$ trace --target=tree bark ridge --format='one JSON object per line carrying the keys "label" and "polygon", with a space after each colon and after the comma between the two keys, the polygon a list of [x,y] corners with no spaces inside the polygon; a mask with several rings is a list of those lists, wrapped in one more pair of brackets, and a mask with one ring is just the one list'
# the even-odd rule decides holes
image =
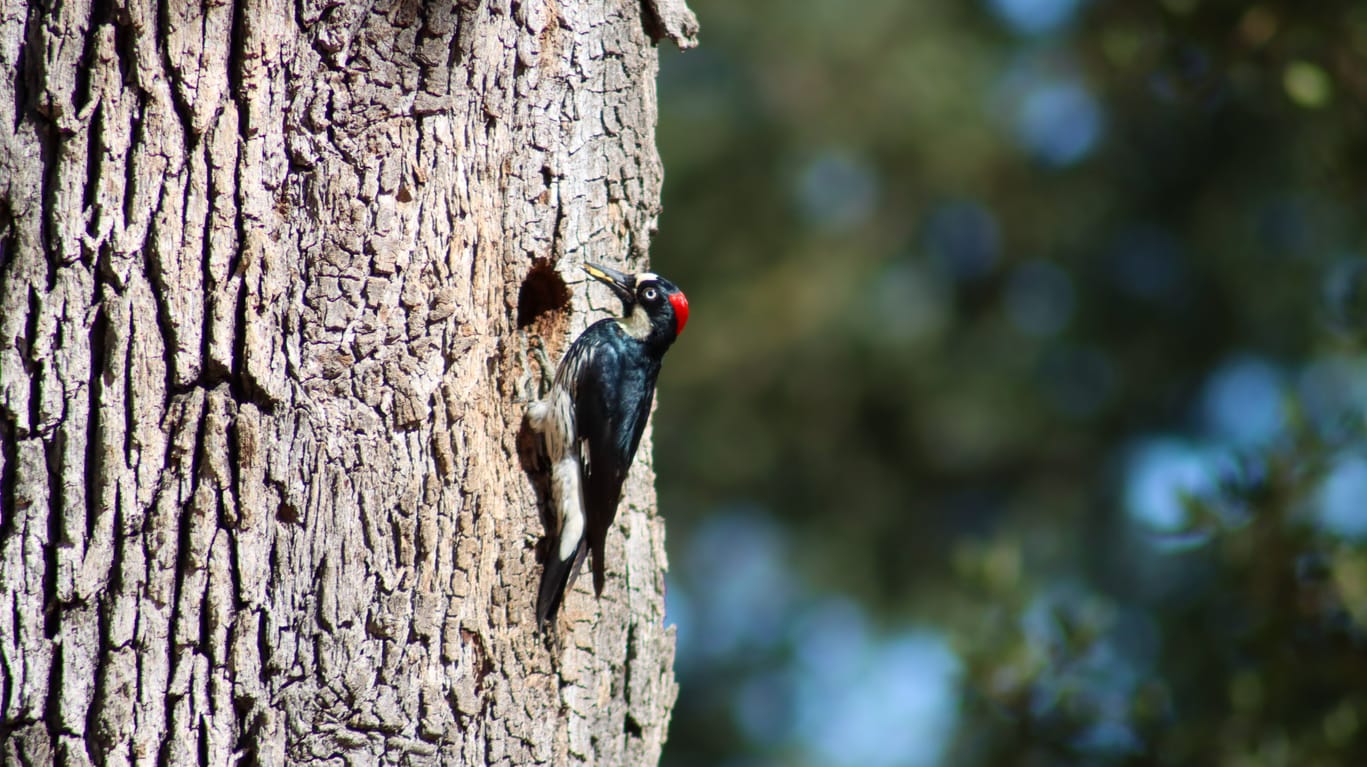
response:
{"label": "tree bark ridge", "polygon": [[605,292],[589,294],[575,266],[586,259],[641,266],[658,214],[661,168],[654,146],[656,51],[642,3],[468,2],[8,2],[1,5],[0,86],[0,756],[6,765],[307,763],[644,764],[657,761],[674,697],[673,632],[663,627],[663,524],[655,512],[647,441],[608,544],[609,587],[600,601],[582,583],[567,598],[558,633],[536,636],[533,609],[542,521],[521,416],[540,376],[527,351],[536,336],[555,354],[613,303]]}

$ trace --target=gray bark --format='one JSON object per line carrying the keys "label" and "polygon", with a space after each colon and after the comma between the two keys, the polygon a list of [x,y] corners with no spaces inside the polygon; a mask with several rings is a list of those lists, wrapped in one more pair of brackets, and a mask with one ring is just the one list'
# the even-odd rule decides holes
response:
{"label": "gray bark", "polygon": [[681,2],[253,0],[0,0],[0,759],[5,765],[242,764],[649,764],[658,760],[674,695],[672,631],[663,627],[663,524],[655,512],[648,444],[641,450],[609,547],[609,584],[597,601],[583,578],[567,600],[556,635],[536,635],[533,610],[542,524],[521,417],[540,375],[527,350],[535,336],[555,355],[611,302],[575,274],[582,259],[640,267],[657,218],[662,168],[654,148],[656,37],[689,45],[697,25]]}

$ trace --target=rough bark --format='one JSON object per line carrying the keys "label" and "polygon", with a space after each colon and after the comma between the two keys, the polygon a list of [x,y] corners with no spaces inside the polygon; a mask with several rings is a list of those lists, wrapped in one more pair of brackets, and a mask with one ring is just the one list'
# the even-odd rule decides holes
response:
{"label": "rough bark", "polygon": [[609,549],[609,583],[600,601],[581,583],[567,599],[558,634],[536,635],[533,606],[543,525],[521,417],[540,374],[527,349],[538,336],[554,355],[611,301],[605,293],[588,294],[575,265],[586,258],[639,267],[657,218],[661,170],[653,144],[657,36],[688,44],[696,26],[681,2],[189,0],[0,0],[0,754],[4,764],[648,764],[657,761],[674,696],[672,631],[663,627],[663,524],[655,513],[648,445],[640,453]]}

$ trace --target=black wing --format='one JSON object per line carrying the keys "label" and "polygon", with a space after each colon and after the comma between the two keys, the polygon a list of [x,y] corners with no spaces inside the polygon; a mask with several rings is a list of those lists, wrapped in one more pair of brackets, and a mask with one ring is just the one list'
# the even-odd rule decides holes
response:
{"label": "black wing", "polygon": [[[547,552],[537,598],[536,612],[539,628],[554,619],[567,592],[577,578],[588,551],[586,534],[582,534],[568,557],[562,560],[559,555],[560,539],[565,533],[565,519],[561,516],[562,510],[558,508],[553,511],[559,518],[557,536]],[[557,369],[553,387],[569,393],[572,398],[586,369],[607,337],[593,327],[580,335],[566,352]],[[583,440],[575,433],[566,436],[576,443],[568,449],[576,452],[580,472],[581,494],[580,503],[582,507],[582,485],[587,456],[583,453]],[[576,422],[568,425],[571,432],[577,432]]]}
{"label": "black wing", "polygon": [[605,579],[604,541],[614,519],[624,483],[648,419],[659,363],[641,354],[615,321],[607,320],[597,324],[584,334],[594,338],[592,362],[583,369],[575,399],[575,410],[581,444],[581,466],[583,470],[587,544],[591,552],[595,593],[601,595]]}

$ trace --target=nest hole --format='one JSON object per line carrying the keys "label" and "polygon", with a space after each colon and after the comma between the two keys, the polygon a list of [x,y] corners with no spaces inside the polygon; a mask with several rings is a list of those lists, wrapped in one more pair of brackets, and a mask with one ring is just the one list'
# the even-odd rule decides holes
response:
{"label": "nest hole", "polygon": [[519,291],[517,325],[519,329],[525,329],[543,317],[547,317],[567,307],[570,302],[571,294],[563,279],[548,261],[538,260],[522,283]]}

